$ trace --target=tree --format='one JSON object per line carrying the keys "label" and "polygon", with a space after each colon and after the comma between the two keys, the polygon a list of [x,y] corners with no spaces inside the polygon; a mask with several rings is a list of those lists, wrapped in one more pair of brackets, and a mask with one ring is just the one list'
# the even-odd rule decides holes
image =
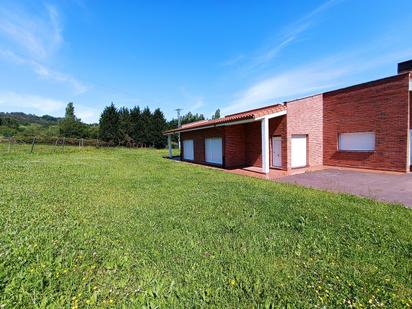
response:
{"label": "tree", "polygon": [[153,146],[156,148],[164,148],[166,145],[166,136],[163,135],[163,131],[165,131],[167,123],[163,113],[158,107],[154,112],[152,116],[152,127],[151,125],[152,132],[152,136]]}
{"label": "tree", "polygon": [[99,136],[99,125],[97,124],[87,124],[86,127],[86,131],[85,136],[88,138],[97,139]]}
{"label": "tree", "polygon": [[145,107],[141,114],[142,135],[142,144],[145,146],[153,146],[152,133],[152,115],[150,110],[149,107]]}
{"label": "tree", "polygon": [[129,145],[132,143],[131,132],[131,128],[130,113],[128,108],[127,107],[123,107],[118,110],[119,117],[119,130],[118,134],[119,140],[119,144],[124,145]]}
{"label": "tree", "polygon": [[19,125],[17,121],[15,119],[8,117],[3,117],[5,118],[0,118],[0,126],[6,126],[12,129],[19,129]]}
{"label": "tree", "polygon": [[[186,124],[198,121],[205,120],[205,118],[203,114],[193,114],[190,112],[188,112],[188,113],[182,116],[181,117],[181,125]],[[174,118],[168,122],[167,125],[167,129],[174,129],[178,127],[178,120]]]}
{"label": "tree", "polygon": [[71,102],[69,102],[66,107],[65,118],[65,119],[69,119],[76,120],[75,114],[74,111],[74,104]]}
{"label": "tree", "polygon": [[110,104],[112,105],[105,107],[100,117],[99,124],[99,135],[102,140],[110,143],[113,145],[119,145],[119,115],[118,111],[113,103]]}
{"label": "tree", "polygon": [[67,104],[66,108],[65,117],[60,121],[59,126],[59,130],[60,134],[66,137],[84,137],[85,133],[84,126],[80,119],[79,119],[75,116],[75,112],[73,103],[71,102]]}
{"label": "tree", "polygon": [[141,112],[139,106],[132,108],[130,111],[131,134],[131,136],[135,144],[139,145],[143,143],[143,132],[142,117]]}
{"label": "tree", "polygon": [[220,111],[220,109],[217,109],[214,114],[213,116],[212,114],[212,119],[217,119],[221,118]]}
{"label": "tree", "polygon": [[[186,124],[198,121],[205,120],[205,118],[203,114],[193,114],[190,112],[189,112],[185,115],[181,116],[181,125]],[[166,130],[175,129],[178,127],[178,120],[175,117],[166,124]],[[177,136],[175,133],[172,137],[173,142],[177,142],[178,141]]]}

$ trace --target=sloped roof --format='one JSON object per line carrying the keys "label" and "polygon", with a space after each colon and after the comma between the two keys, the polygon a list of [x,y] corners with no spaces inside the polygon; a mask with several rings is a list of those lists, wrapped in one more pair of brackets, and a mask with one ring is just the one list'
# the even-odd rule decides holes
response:
{"label": "sloped roof", "polygon": [[243,120],[254,119],[286,110],[288,108],[284,105],[280,104],[272,105],[260,108],[242,112],[234,114],[228,115],[222,118],[210,120],[204,120],[191,123],[185,124],[178,128],[165,131],[164,134],[176,133],[188,130],[196,129],[200,129],[204,127],[216,126],[221,124],[235,122]]}

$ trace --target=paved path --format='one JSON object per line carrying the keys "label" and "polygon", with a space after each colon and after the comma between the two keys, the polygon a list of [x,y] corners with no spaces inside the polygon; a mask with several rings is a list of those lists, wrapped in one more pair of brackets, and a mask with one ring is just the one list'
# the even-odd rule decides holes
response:
{"label": "paved path", "polygon": [[308,187],[323,189],[335,192],[342,192],[369,197],[373,199],[403,204],[408,207],[412,208],[412,173],[406,174],[391,174],[368,172],[355,171],[331,169],[311,172],[283,177],[276,181],[283,182],[292,183]]}

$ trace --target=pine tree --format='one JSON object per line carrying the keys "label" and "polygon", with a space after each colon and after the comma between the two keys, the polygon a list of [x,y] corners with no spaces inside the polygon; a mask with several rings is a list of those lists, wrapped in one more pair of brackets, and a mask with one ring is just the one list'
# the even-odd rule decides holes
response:
{"label": "pine tree", "polygon": [[130,112],[131,132],[131,136],[133,140],[136,145],[140,145],[143,144],[143,133],[142,118],[140,109],[138,106],[131,109]]}
{"label": "pine tree", "polygon": [[152,116],[152,138],[153,144],[155,148],[164,148],[166,145],[166,136],[163,135],[163,131],[167,128],[166,127],[167,124],[164,115],[158,107],[154,112]]}
{"label": "pine tree", "polygon": [[[204,120],[205,120],[205,118],[203,114],[193,114],[190,112],[181,117],[181,124],[187,124],[193,122]],[[176,129],[178,126],[178,120],[174,118],[173,119],[169,121],[166,125],[166,129]],[[172,135],[172,139],[175,143],[176,142],[178,141],[177,134],[173,134],[175,135]]]}
{"label": "pine tree", "polygon": [[65,115],[65,119],[77,120],[76,119],[74,111],[74,104],[71,102],[69,102],[66,107]]}
{"label": "pine tree", "polygon": [[132,141],[131,134],[131,128],[130,113],[128,108],[127,107],[123,107],[118,110],[119,117],[119,129],[118,134],[119,140],[119,144],[124,145],[130,145]]}
{"label": "pine tree", "polygon": [[220,109],[217,109],[212,117],[212,119],[217,119],[221,118]]}
{"label": "pine tree", "polygon": [[64,118],[59,124],[59,130],[60,134],[66,137],[82,137],[86,134],[85,130],[85,126],[81,121],[80,119],[75,116],[74,104],[71,102],[67,104]]}
{"label": "pine tree", "polygon": [[119,115],[118,111],[112,102],[111,105],[106,107],[103,111],[100,118],[99,125],[99,135],[102,140],[110,143],[113,145],[119,145]]}
{"label": "pine tree", "polygon": [[152,115],[150,110],[149,107],[146,107],[141,114],[142,135],[142,142],[146,147],[153,146],[152,135]]}

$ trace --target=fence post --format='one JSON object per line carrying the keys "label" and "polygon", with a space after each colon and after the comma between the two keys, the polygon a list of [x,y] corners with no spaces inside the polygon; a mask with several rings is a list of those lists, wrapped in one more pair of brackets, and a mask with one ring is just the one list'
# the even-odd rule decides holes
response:
{"label": "fence post", "polygon": [[81,147],[81,140],[79,138],[79,150]]}
{"label": "fence post", "polygon": [[35,142],[36,137],[33,137],[33,139],[30,153],[33,153]]}
{"label": "fence post", "polygon": [[8,153],[10,153],[11,143],[11,137],[7,138],[9,139],[8,149]]}
{"label": "fence post", "polygon": [[99,139],[96,139],[96,148],[99,148]]}
{"label": "fence post", "polygon": [[62,148],[63,153],[64,152],[65,142],[65,137],[63,137]]}

